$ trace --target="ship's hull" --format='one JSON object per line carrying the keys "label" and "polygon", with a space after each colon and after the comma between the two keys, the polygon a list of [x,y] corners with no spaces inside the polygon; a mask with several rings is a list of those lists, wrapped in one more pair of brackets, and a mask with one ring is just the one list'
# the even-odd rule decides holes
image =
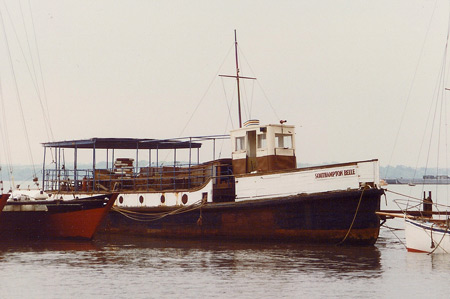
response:
{"label": "ship's hull", "polygon": [[379,235],[380,220],[375,213],[380,207],[380,198],[384,191],[376,188],[366,190],[340,191],[298,195],[281,198],[250,200],[239,202],[215,203],[186,207],[158,207],[112,208],[101,228],[101,232],[147,235],[153,237],[197,238],[211,238],[257,240],[279,240],[314,243],[348,243],[364,245],[371,245],[375,243]]}
{"label": "ship's hull", "polygon": [[433,253],[450,253],[450,230],[445,225],[444,227],[428,221],[419,221],[411,219],[405,219],[405,237],[407,250],[410,252]]}
{"label": "ship's hull", "polygon": [[57,239],[61,238],[80,239],[92,239],[100,224],[111,208],[117,198],[117,194],[111,194],[107,195],[78,200],[62,201],[55,200],[51,201],[8,202],[0,217],[0,239],[16,239],[20,238],[47,239]]}

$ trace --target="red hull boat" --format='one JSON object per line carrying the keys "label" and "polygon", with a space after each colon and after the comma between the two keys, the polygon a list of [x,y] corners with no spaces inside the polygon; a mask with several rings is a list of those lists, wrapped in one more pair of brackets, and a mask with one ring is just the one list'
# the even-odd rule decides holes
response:
{"label": "red hull boat", "polygon": [[100,224],[113,205],[117,197],[118,193],[113,193],[105,195],[64,201],[60,200],[11,201],[7,202],[0,218],[0,239],[15,239],[19,238],[48,239],[70,238],[71,239],[92,239]]}

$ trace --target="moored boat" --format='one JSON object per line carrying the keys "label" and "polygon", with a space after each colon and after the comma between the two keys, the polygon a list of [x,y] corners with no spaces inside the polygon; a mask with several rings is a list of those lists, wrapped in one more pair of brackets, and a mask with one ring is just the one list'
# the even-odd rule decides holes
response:
{"label": "moored boat", "polygon": [[[61,169],[45,169],[44,188],[54,197],[97,195],[112,191],[120,193],[116,204],[108,214],[101,230],[105,232],[131,233],[165,237],[185,237],[293,240],[303,242],[374,244],[378,237],[380,221],[375,212],[380,208],[380,198],[384,191],[379,186],[378,160],[371,160],[304,168],[295,168],[296,162],[294,142],[281,146],[275,142],[277,133],[284,132],[284,140],[294,138],[294,127],[284,125],[252,125],[232,132],[230,137],[235,149],[231,159],[217,159],[201,163],[176,164],[163,166],[157,161],[143,167],[136,166],[131,158],[119,158],[102,168],[82,169],[75,164],[73,170],[64,165],[64,176]],[[138,162],[140,153],[147,152],[147,157],[164,155],[160,151],[172,151],[174,155],[180,155],[180,150],[188,151],[188,160],[192,162],[192,152],[202,147],[195,138],[184,140],[125,139],[96,138],[88,140],[73,140],[43,144],[45,148],[79,151],[83,149],[95,152],[92,156],[98,156],[100,151],[114,155],[116,149],[130,149]],[[248,149],[235,146],[243,136]],[[266,139],[264,147],[257,148],[257,139]],[[213,135],[199,139],[217,142]],[[253,146],[255,157],[250,157]],[[256,137],[262,133],[265,137]],[[274,150],[278,155],[271,155]]]}
{"label": "moored boat", "polygon": [[13,239],[29,238],[36,239],[58,239],[62,238],[77,239],[92,239],[100,224],[107,214],[113,205],[117,197],[116,193],[102,195],[78,199],[64,200],[56,199],[48,200],[40,198],[36,200],[23,195],[18,197],[12,197],[6,204],[0,217],[0,239],[4,240]]}
{"label": "moored boat", "polygon": [[[276,124],[260,125],[258,120],[250,120],[241,126],[239,79],[253,79],[240,76],[237,55],[237,42],[235,37],[236,76],[220,75],[236,79],[239,111],[239,128],[231,131],[227,136],[222,135],[167,139],[129,138],[98,138],[62,141],[44,143],[43,189],[54,197],[95,196],[110,192],[119,192],[118,200],[101,228],[105,232],[129,233],[165,237],[198,237],[205,238],[290,240],[300,242],[374,244],[378,236],[381,221],[375,213],[380,207],[380,197],[384,192],[380,185],[378,159],[304,168],[298,168],[295,150],[295,128],[283,120]],[[231,157],[217,159],[217,145],[228,141],[231,148]],[[87,150],[92,158],[92,167],[84,168],[78,165],[78,153]],[[52,151],[56,160],[52,168],[46,168],[45,154],[48,150]],[[200,161],[200,150],[208,147],[212,150],[207,159]],[[99,153],[106,154],[106,164],[99,165]],[[69,165],[65,161],[70,155],[75,158]],[[160,158],[173,156],[172,163]]]}
{"label": "moored boat", "polygon": [[[418,199],[408,195],[403,195],[406,198],[393,200],[401,210],[397,211],[381,211],[376,213],[381,217],[385,219],[392,218],[403,218],[405,225],[405,246],[408,252],[425,253],[450,253],[450,206],[434,203],[430,191],[427,196],[425,191],[422,199]],[[403,194],[397,193],[398,196]]]}
{"label": "moored boat", "polygon": [[430,253],[450,253],[450,232],[448,223],[444,221],[436,221],[416,218],[414,219],[405,219],[405,231],[406,247],[409,252]]}

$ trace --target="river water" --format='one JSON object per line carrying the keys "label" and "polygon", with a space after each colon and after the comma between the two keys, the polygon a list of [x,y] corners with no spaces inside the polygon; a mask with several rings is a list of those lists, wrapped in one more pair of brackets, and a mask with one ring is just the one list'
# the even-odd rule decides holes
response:
{"label": "river water", "polygon": [[[387,297],[412,298],[449,298],[450,286],[447,276],[450,272],[450,255],[433,255],[408,253],[404,246],[404,231],[392,229],[404,227],[401,220],[389,220],[386,227],[382,227],[378,242],[373,247],[362,247],[261,243],[168,240],[137,237],[99,235],[91,242],[60,241],[5,243],[0,243],[0,298],[159,298],[163,297],[178,298],[280,298],[368,297],[373,298]],[[387,186],[397,192],[421,194],[420,187]],[[387,207],[383,197],[383,208],[393,208],[392,200],[395,196],[388,192]]]}

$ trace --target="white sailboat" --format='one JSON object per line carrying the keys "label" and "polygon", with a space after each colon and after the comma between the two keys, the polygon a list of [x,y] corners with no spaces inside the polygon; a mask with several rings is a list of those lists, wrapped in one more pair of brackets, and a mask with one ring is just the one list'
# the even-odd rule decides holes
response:
{"label": "white sailboat", "polygon": [[450,253],[450,233],[448,221],[435,221],[416,218],[412,219],[405,217],[405,231],[406,247],[409,252],[436,253]]}
{"label": "white sailboat", "polygon": [[430,191],[427,197],[425,191],[423,199],[417,199],[409,196],[405,199],[397,199],[393,201],[400,207],[401,213],[393,211],[381,211],[376,214],[385,219],[402,218],[405,224],[405,246],[408,252],[427,253],[450,253],[450,206],[433,203]]}
{"label": "white sailboat", "polygon": [[[450,217],[449,207],[445,205],[440,205],[433,202],[430,191],[427,197],[424,191],[423,200],[415,202],[410,199],[402,202],[406,205],[404,210],[405,234],[406,247],[409,252],[436,253],[450,253]],[[396,203],[401,207],[402,201],[396,199]]]}

